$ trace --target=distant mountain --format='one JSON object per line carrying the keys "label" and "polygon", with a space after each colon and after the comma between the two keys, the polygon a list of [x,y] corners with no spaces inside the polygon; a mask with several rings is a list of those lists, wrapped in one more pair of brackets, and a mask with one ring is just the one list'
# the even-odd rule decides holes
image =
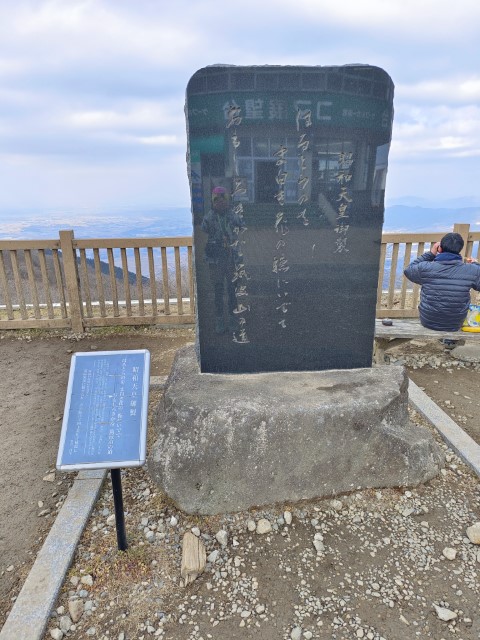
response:
{"label": "distant mountain", "polygon": [[453,229],[454,223],[469,223],[474,231],[480,231],[480,206],[467,207],[437,208],[429,208],[418,206],[394,205],[386,207],[385,214],[384,231],[389,232],[407,232],[448,231]]}

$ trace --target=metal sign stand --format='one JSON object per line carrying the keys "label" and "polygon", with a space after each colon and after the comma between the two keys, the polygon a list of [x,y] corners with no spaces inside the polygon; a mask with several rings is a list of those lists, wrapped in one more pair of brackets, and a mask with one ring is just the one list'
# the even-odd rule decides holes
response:
{"label": "metal sign stand", "polygon": [[128,548],[125,524],[121,478],[121,468],[144,466],[146,459],[146,450],[150,357],[148,350],[120,350],[91,353],[78,352],[72,356],[63,421],[56,467],[61,471],[72,471],[88,469],[109,469],[112,483],[118,549],[125,552]]}
{"label": "metal sign stand", "polygon": [[121,480],[121,470],[117,468],[115,469],[110,469],[111,480],[112,484],[114,503],[117,540],[118,549],[121,551],[125,551],[128,547],[126,534],[124,514],[122,489]]}

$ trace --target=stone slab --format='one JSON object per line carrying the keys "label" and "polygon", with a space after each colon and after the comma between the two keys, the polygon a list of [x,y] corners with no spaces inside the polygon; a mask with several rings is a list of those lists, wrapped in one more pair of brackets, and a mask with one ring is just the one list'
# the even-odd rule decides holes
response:
{"label": "stone slab", "polygon": [[193,347],[187,347],[177,353],[158,414],[158,437],[148,463],[149,470],[157,484],[184,510],[190,513],[211,514],[236,511],[261,505],[331,496],[360,488],[415,485],[435,476],[443,464],[443,455],[428,430],[411,424],[408,419],[407,375],[402,367],[383,367],[343,371],[266,373],[245,375],[201,374]]}
{"label": "stone slab", "polygon": [[202,372],[241,373],[359,368],[371,366],[384,202],[384,190],[393,115],[393,82],[383,69],[364,64],[337,66],[250,66],[216,65],[198,70],[188,82],[186,101],[189,175],[192,205],[197,299],[198,348]]}
{"label": "stone slab", "polygon": [[[460,345],[454,348],[451,352],[454,357],[458,360],[466,362],[476,363],[480,363],[480,345],[467,344],[463,345]],[[480,334],[472,333],[468,335],[476,335],[480,337]]]}
{"label": "stone slab", "polygon": [[456,423],[413,382],[410,379],[409,388],[409,400],[412,407],[428,420],[438,431],[447,444],[480,476],[480,446]]}
{"label": "stone slab", "polygon": [[0,640],[41,640],[51,612],[72,560],[76,547],[98,495],[107,471],[82,472],[82,479],[77,477],[41,549],[29,574],[0,633]]}

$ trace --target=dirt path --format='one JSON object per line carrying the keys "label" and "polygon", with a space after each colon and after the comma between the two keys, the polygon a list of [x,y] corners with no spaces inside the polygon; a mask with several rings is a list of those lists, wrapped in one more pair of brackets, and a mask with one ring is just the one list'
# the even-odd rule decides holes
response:
{"label": "dirt path", "polygon": [[77,340],[60,336],[30,339],[28,332],[14,335],[10,331],[0,335],[0,362],[1,366],[0,387],[1,406],[0,417],[0,440],[4,454],[0,471],[0,628],[3,623],[4,608],[10,608],[9,594],[16,591],[28,572],[36,552],[49,529],[73,479],[72,474],[57,474],[53,481],[43,480],[55,466],[71,357],[77,351],[132,349],[148,348],[151,353],[151,375],[168,375],[175,351],[184,344],[194,340],[193,329],[140,330],[102,332]]}

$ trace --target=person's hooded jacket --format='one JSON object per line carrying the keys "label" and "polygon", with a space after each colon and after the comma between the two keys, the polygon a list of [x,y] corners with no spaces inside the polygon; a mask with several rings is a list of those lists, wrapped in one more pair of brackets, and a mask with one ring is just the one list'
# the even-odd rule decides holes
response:
{"label": "person's hooded jacket", "polygon": [[470,288],[480,292],[480,265],[476,263],[465,264],[459,254],[444,252],[435,255],[428,251],[411,263],[404,271],[405,276],[411,281],[421,286],[419,312],[421,324],[427,328],[442,331],[456,331],[460,329],[467,314],[470,302]]}

